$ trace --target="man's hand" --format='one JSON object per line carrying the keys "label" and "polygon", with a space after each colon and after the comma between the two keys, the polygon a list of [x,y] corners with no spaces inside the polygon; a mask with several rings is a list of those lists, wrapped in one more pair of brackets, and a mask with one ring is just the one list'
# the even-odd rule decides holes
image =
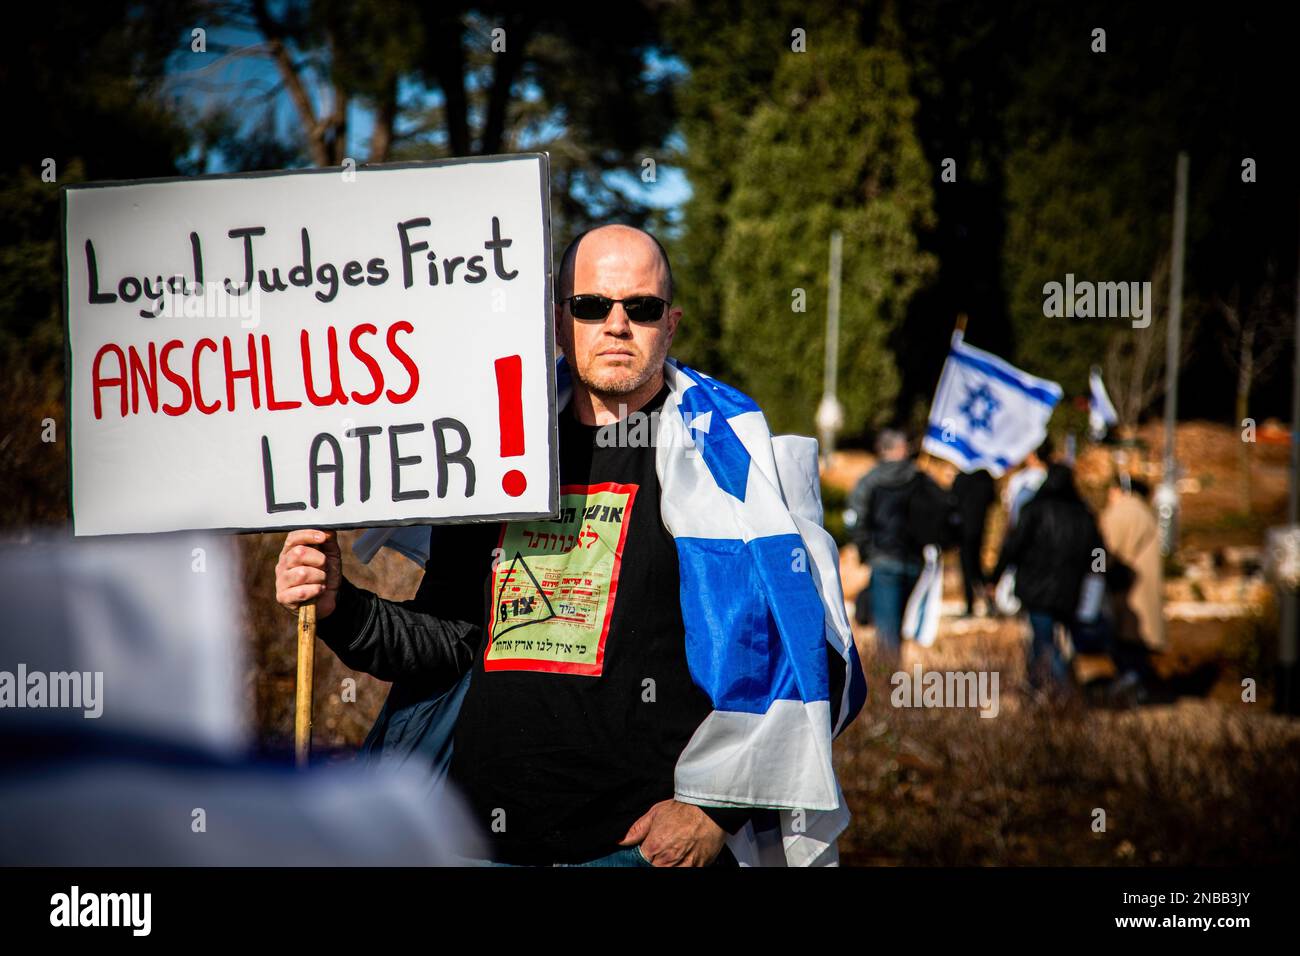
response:
{"label": "man's hand", "polygon": [[315,602],[317,619],[328,617],[335,608],[336,594],[342,582],[342,560],[335,530],[304,529],[289,532],[276,567],[276,600],[283,606],[293,611],[305,604]]}
{"label": "man's hand", "polygon": [[642,854],[655,866],[707,866],[715,860],[724,846],[726,833],[697,806],[668,799],[655,804],[632,825],[620,845],[640,845]]}

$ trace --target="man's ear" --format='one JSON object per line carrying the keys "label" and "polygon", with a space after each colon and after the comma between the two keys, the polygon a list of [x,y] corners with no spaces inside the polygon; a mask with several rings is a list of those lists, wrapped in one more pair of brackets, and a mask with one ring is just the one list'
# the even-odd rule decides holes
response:
{"label": "man's ear", "polygon": [[683,314],[680,308],[672,307],[668,313],[668,333],[669,345],[670,347]]}

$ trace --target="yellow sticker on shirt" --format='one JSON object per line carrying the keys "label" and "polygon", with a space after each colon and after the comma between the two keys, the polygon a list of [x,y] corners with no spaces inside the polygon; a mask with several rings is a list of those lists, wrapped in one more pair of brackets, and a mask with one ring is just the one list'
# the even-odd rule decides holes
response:
{"label": "yellow sticker on shirt", "polygon": [[628,523],[638,485],[607,482],[593,485],[562,485],[559,518],[504,524],[499,544],[501,550],[492,578],[493,610],[484,662],[485,670],[526,670],[599,676],[603,669],[605,646],[614,606]]}

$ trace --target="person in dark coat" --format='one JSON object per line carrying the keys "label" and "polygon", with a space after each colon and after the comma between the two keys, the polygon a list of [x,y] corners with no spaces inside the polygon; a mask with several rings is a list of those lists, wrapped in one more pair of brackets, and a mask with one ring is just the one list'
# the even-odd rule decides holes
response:
{"label": "person in dark coat", "polygon": [[1019,521],[1005,538],[993,580],[999,579],[1008,566],[1016,566],[1016,594],[1029,616],[1033,636],[1028,665],[1030,683],[1038,687],[1046,677],[1060,684],[1069,682],[1069,666],[1056,647],[1053,630],[1058,623],[1073,632],[1084,580],[1093,569],[1105,566],[1096,560],[1105,550],[1094,516],[1077,491],[1071,469],[1060,463],[1050,465],[1041,488],[1020,514]]}
{"label": "person in dark coat", "polygon": [[975,614],[975,599],[984,597],[988,582],[983,572],[981,557],[988,509],[995,498],[994,479],[987,470],[982,469],[973,473],[958,472],[953,482],[952,491],[956,497],[960,519],[960,556],[967,616]]}
{"label": "person in dark coat", "polygon": [[[906,433],[892,429],[883,429],[877,440],[878,463],[857,483],[849,497],[850,530],[863,562],[872,568],[868,589],[860,596],[856,615],[858,623],[874,623],[879,649],[895,659],[900,654],[902,621],[907,601],[922,569],[922,546],[916,541],[909,524],[909,502],[920,481],[929,479],[920,472],[910,457]],[[869,607],[869,617],[863,613]]]}

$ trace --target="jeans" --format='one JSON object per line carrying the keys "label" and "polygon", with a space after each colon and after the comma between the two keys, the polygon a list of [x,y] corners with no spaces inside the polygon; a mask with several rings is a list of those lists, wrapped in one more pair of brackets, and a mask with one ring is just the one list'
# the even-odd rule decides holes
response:
{"label": "jeans", "polygon": [[[640,851],[640,845],[620,848],[609,854],[587,861],[573,864],[559,863],[551,864],[556,867],[654,867]],[[509,867],[521,865],[505,863],[482,859],[466,858],[460,865],[472,866]]]}
{"label": "jeans", "polygon": [[605,867],[650,867],[654,866],[642,854],[639,844],[629,847],[621,848],[610,854],[577,864],[554,864],[558,866]]}
{"label": "jeans", "polygon": [[900,650],[902,620],[907,601],[919,577],[921,568],[919,564],[888,559],[878,559],[872,563],[869,587],[872,613],[879,648],[897,656]]}
{"label": "jeans", "polygon": [[964,527],[960,547],[960,562],[963,579],[963,590],[967,613],[973,613],[976,588],[981,588],[987,584],[981,562],[981,553],[985,527],[985,523],[982,519],[977,526]]}
{"label": "jeans", "polygon": [[1029,617],[1032,633],[1032,638],[1027,667],[1030,685],[1040,687],[1045,678],[1058,685],[1067,684],[1070,674],[1069,666],[1059,651],[1054,638],[1054,627],[1058,622],[1070,630],[1071,622],[1058,617],[1051,612],[1029,610]]}

